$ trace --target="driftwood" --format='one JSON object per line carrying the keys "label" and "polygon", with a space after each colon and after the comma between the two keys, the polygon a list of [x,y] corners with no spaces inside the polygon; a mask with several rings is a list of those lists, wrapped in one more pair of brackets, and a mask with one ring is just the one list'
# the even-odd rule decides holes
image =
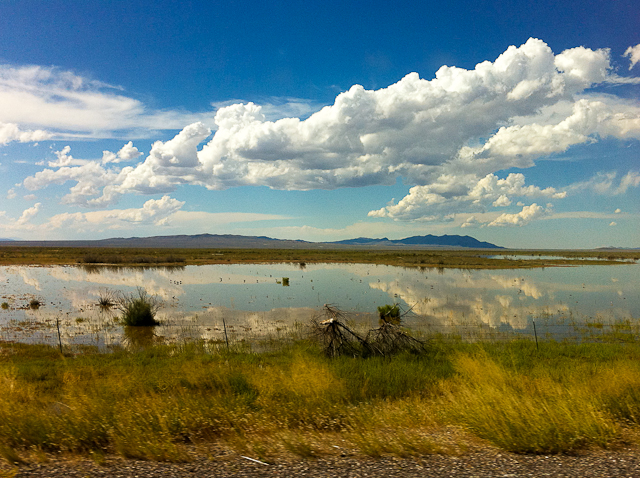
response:
{"label": "driftwood", "polygon": [[379,327],[370,331],[367,335],[366,340],[380,355],[384,356],[393,355],[405,351],[416,352],[420,353],[426,351],[426,346],[424,342],[413,337],[402,331],[400,327],[394,324],[385,322]]}
{"label": "driftwood", "polygon": [[323,343],[325,347],[325,352],[328,356],[332,357],[340,355],[361,356],[365,356],[373,354],[371,348],[365,339],[349,328],[345,323],[345,316],[336,306],[329,304],[325,304],[323,308],[323,315],[318,318],[314,318],[312,322],[314,333]]}
{"label": "driftwood", "polygon": [[345,323],[345,314],[334,305],[324,304],[322,316],[313,319],[312,325],[314,334],[324,345],[327,356],[332,357],[340,355],[359,356],[388,356],[404,351],[425,352],[425,343],[403,332],[400,326],[402,317],[412,309],[401,314],[397,305],[380,310],[380,327],[369,331],[364,338],[349,328]]}

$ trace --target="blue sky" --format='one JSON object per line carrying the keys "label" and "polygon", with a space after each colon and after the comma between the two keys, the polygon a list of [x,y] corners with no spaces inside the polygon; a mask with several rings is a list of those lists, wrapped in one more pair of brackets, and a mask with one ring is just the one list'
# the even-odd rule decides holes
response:
{"label": "blue sky", "polygon": [[599,2],[469,2],[237,2],[53,1],[0,1],[0,238],[71,239],[207,233],[255,235],[321,241],[365,236],[397,238],[426,234],[462,234],[509,247],[547,248],[640,247],[640,10],[634,1]]}

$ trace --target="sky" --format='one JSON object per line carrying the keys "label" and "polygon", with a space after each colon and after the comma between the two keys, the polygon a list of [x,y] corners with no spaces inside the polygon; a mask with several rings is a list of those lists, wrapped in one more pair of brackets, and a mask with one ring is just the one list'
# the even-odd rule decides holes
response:
{"label": "sky", "polygon": [[512,248],[555,248],[640,247],[640,8],[635,0],[595,1],[359,1],[182,1],[0,0],[0,238],[30,240],[89,239],[187,234],[235,234],[315,241],[332,241],[358,237],[402,238],[417,235],[460,234]]}

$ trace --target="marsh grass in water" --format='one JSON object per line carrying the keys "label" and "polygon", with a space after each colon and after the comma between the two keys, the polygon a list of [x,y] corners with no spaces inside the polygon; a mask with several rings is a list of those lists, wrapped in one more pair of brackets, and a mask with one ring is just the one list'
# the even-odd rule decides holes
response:
{"label": "marsh grass in water", "polygon": [[117,299],[118,306],[122,312],[121,320],[123,325],[136,327],[141,326],[155,326],[160,324],[155,318],[156,313],[160,306],[160,302],[156,297],[148,295],[143,288],[138,288],[137,292],[129,295],[123,294]]}
{"label": "marsh grass in water", "polygon": [[33,310],[35,310],[39,309],[42,304],[38,299],[32,298],[29,303],[29,308]]}
{"label": "marsh grass in water", "polygon": [[107,289],[99,292],[98,300],[97,304],[101,311],[108,311],[117,305],[117,296],[115,292],[111,290]]}
{"label": "marsh grass in water", "polygon": [[640,350],[639,342],[578,344],[543,342],[538,352],[531,341],[473,344],[433,339],[424,353],[402,353],[392,357],[326,357],[318,345],[304,341],[284,344],[279,349],[257,355],[240,349],[214,351],[204,342],[150,346],[130,350],[114,349],[112,353],[92,353],[89,347],[80,355],[62,355],[54,348],[40,345],[0,344],[0,455],[10,462],[30,459],[34,449],[43,452],[63,451],[99,458],[113,453],[128,457],[153,460],[189,461],[189,446],[214,446],[269,461],[283,455],[309,457],[341,453],[336,448],[375,457],[386,455],[407,456],[434,453],[462,453],[472,444],[483,443],[516,453],[569,453],[587,447],[612,447],[633,437],[640,422]]}

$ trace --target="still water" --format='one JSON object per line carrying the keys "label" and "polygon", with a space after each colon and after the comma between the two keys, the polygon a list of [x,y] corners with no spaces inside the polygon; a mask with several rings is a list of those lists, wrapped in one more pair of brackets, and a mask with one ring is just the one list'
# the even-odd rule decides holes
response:
{"label": "still water", "polygon": [[[100,297],[108,293],[132,294],[140,287],[163,301],[157,317],[162,323],[154,333],[167,342],[197,338],[215,341],[224,340],[224,325],[230,340],[272,338],[282,338],[296,332],[302,333],[313,317],[321,315],[324,304],[331,304],[343,310],[351,324],[364,330],[377,326],[376,307],[397,302],[406,312],[405,325],[420,334],[442,333],[471,338],[509,338],[515,335],[533,336],[534,332],[540,338],[564,339],[603,333],[620,324],[635,324],[640,317],[640,264],[513,270],[436,270],[348,264],[280,264],[258,265],[257,264],[189,266],[174,268],[111,268],[63,266],[43,267],[9,266],[0,268],[0,301],[7,304],[0,311],[0,340],[58,344],[57,321],[63,344],[92,344],[100,347],[121,344],[124,330],[118,323],[117,311],[101,311],[97,304]],[[39,309],[28,308],[32,298],[43,304]]]}

